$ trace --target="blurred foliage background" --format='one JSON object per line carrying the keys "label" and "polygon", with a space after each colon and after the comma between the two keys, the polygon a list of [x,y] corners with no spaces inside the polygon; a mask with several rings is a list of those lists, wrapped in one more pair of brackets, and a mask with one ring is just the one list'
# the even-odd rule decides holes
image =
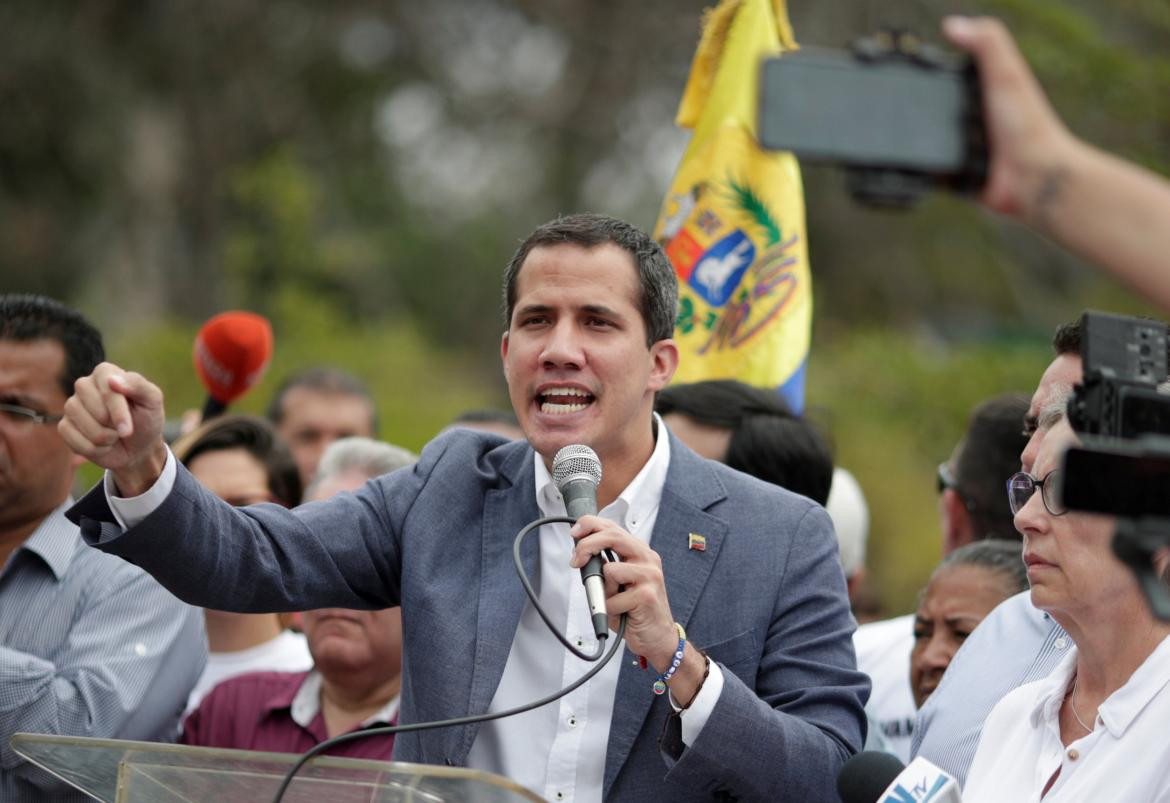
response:
{"label": "blurred foliage background", "polygon": [[[279,378],[311,363],[338,363],[369,381],[381,405],[384,437],[416,450],[462,409],[507,403],[498,365],[498,280],[516,242],[535,225],[564,211],[599,210],[650,228],[688,135],[672,124],[707,0],[471,0],[311,2],[307,0],[44,0],[0,5],[0,290],[48,293],[80,308],[106,331],[111,357],[160,381],[173,412],[202,403],[189,355],[198,324],[220,310],[246,307],[271,317],[277,336],[277,353],[265,383],[238,406],[259,412]],[[1030,393],[1048,358],[1052,329],[1087,306],[1148,313],[1142,302],[1027,230],[1000,220],[962,199],[935,196],[911,213],[880,212],[851,204],[834,169],[804,171],[817,310],[809,377],[809,409],[833,434],[840,462],[858,475],[872,506],[870,572],[888,612],[906,611],[940,553],[933,468],[949,454],[977,400],[1012,389]],[[839,4],[790,0],[790,16],[800,42],[838,47],[881,26],[903,26],[933,40],[944,13],[989,13],[1007,20],[1062,116],[1080,136],[1165,173],[1170,168],[1170,6],[1163,0],[937,0],[858,0]]]}

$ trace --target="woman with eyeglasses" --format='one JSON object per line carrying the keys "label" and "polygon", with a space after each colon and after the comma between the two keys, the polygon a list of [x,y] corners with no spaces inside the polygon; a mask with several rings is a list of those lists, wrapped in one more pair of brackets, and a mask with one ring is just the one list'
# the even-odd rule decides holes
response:
{"label": "woman with eyeglasses", "polygon": [[[1060,498],[1060,477],[1063,452],[1077,440],[1067,421],[1061,421],[1044,435],[1031,474],[1018,473],[1008,481],[1008,494],[1020,533],[1033,603],[1062,625],[1076,645],[1047,678],[1018,687],[996,705],[985,724],[963,795],[965,803],[984,801],[1170,801],[1170,628],[1170,624],[1154,618],[1131,570],[1112,554],[1114,518],[1065,510]],[[1165,581],[1167,557],[1164,550],[1154,559]]]}

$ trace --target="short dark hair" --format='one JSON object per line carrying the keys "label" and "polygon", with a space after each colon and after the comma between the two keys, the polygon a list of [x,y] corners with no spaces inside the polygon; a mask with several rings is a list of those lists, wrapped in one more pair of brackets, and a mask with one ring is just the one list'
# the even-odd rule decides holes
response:
{"label": "short dark hair", "polygon": [[174,455],[186,466],[201,454],[242,448],[264,466],[270,492],[275,500],[286,507],[293,507],[301,503],[303,488],[298,467],[287,445],[268,421],[254,415],[227,415],[212,419],[181,438],[173,446]]}
{"label": "short dark hair", "polygon": [[945,557],[932,573],[932,578],[945,568],[968,565],[985,568],[999,576],[1013,595],[1029,588],[1027,568],[1022,558],[1020,544],[999,540],[988,540],[972,542],[954,550]]}
{"label": "short dark hair", "polygon": [[1053,338],[1052,345],[1054,351],[1057,356],[1069,354],[1080,356],[1082,343],[1082,331],[1079,319],[1058,326]]}
{"label": "short dark hair", "polygon": [[371,431],[376,433],[378,429],[378,421],[376,404],[367,386],[355,376],[341,369],[330,366],[314,366],[286,378],[278,388],[266,411],[266,416],[273,423],[279,426],[285,414],[284,403],[286,395],[295,388],[302,388],[323,393],[360,397],[370,405]]}
{"label": "short dark hair", "polygon": [[41,295],[23,294],[0,294],[0,340],[22,342],[46,339],[55,340],[62,345],[65,355],[65,369],[59,380],[60,386],[66,396],[73,395],[75,380],[90,374],[106,357],[100,332],[77,311],[56,300]]}
{"label": "short dark hair", "polygon": [[827,502],[833,475],[833,456],[826,439],[810,422],[794,413],[776,391],[756,387],[734,380],[709,380],[695,383],[669,386],[658,392],[655,407],[660,416],[677,412],[699,423],[729,430],[731,435],[727,454],[722,461],[730,467],[806,496],[823,505]]}
{"label": "short dark hair", "polygon": [[505,328],[509,327],[516,297],[516,285],[521,267],[534,248],[561,245],[576,245],[587,249],[611,243],[625,250],[633,259],[638,279],[640,296],[638,304],[646,331],[647,345],[672,337],[677,313],[678,297],[678,283],[673,267],[660,245],[639,229],[615,218],[589,213],[583,213],[554,219],[540,226],[522,242],[507,266],[504,280],[503,307]]}
{"label": "short dark hair", "polygon": [[1020,469],[1020,455],[1029,441],[1020,428],[1029,408],[1029,399],[1022,394],[1011,393],[995,397],[978,404],[970,414],[966,433],[952,465],[956,491],[967,504],[977,539],[1002,539],[1019,541],[1021,537],[1015,528],[1005,488],[1008,478]]}
{"label": "short dark hair", "polygon": [[[1057,356],[1071,355],[1082,356],[1083,332],[1080,319],[1059,325],[1052,340],[1053,350]],[[1155,319],[1142,316],[1142,319],[1166,327],[1165,322]],[[1167,358],[1170,363],[1170,339],[1168,339],[1167,348]]]}

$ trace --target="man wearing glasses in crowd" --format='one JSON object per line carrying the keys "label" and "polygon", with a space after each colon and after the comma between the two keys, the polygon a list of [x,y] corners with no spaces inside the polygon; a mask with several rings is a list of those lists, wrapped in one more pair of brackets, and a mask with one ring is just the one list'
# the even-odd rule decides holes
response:
{"label": "man wearing glasses in crowd", "polygon": [[100,334],[75,311],[45,297],[0,294],[0,800],[88,800],[86,796],[25,762],[10,746],[10,736],[18,732],[172,741],[186,697],[205,663],[206,651],[199,612],[180,602],[142,570],[84,546],[77,527],[65,519],[75,470],[82,462],[64,443],[55,426],[76,378],[87,374],[105,357]]}

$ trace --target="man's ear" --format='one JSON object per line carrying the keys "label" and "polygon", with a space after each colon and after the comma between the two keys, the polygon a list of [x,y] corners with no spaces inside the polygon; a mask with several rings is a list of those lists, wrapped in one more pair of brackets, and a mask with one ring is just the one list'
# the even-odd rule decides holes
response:
{"label": "man's ear", "polygon": [[657,341],[650,346],[650,352],[652,363],[648,386],[648,389],[656,392],[669,384],[679,366],[679,352],[676,342],[671,338]]}
{"label": "man's ear", "polygon": [[974,541],[973,523],[965,503],[961,495],[954,488],[947,488],[942,491],[941,503],[943,522],[943,537],[942,552],[944,556],[958,548]]}

